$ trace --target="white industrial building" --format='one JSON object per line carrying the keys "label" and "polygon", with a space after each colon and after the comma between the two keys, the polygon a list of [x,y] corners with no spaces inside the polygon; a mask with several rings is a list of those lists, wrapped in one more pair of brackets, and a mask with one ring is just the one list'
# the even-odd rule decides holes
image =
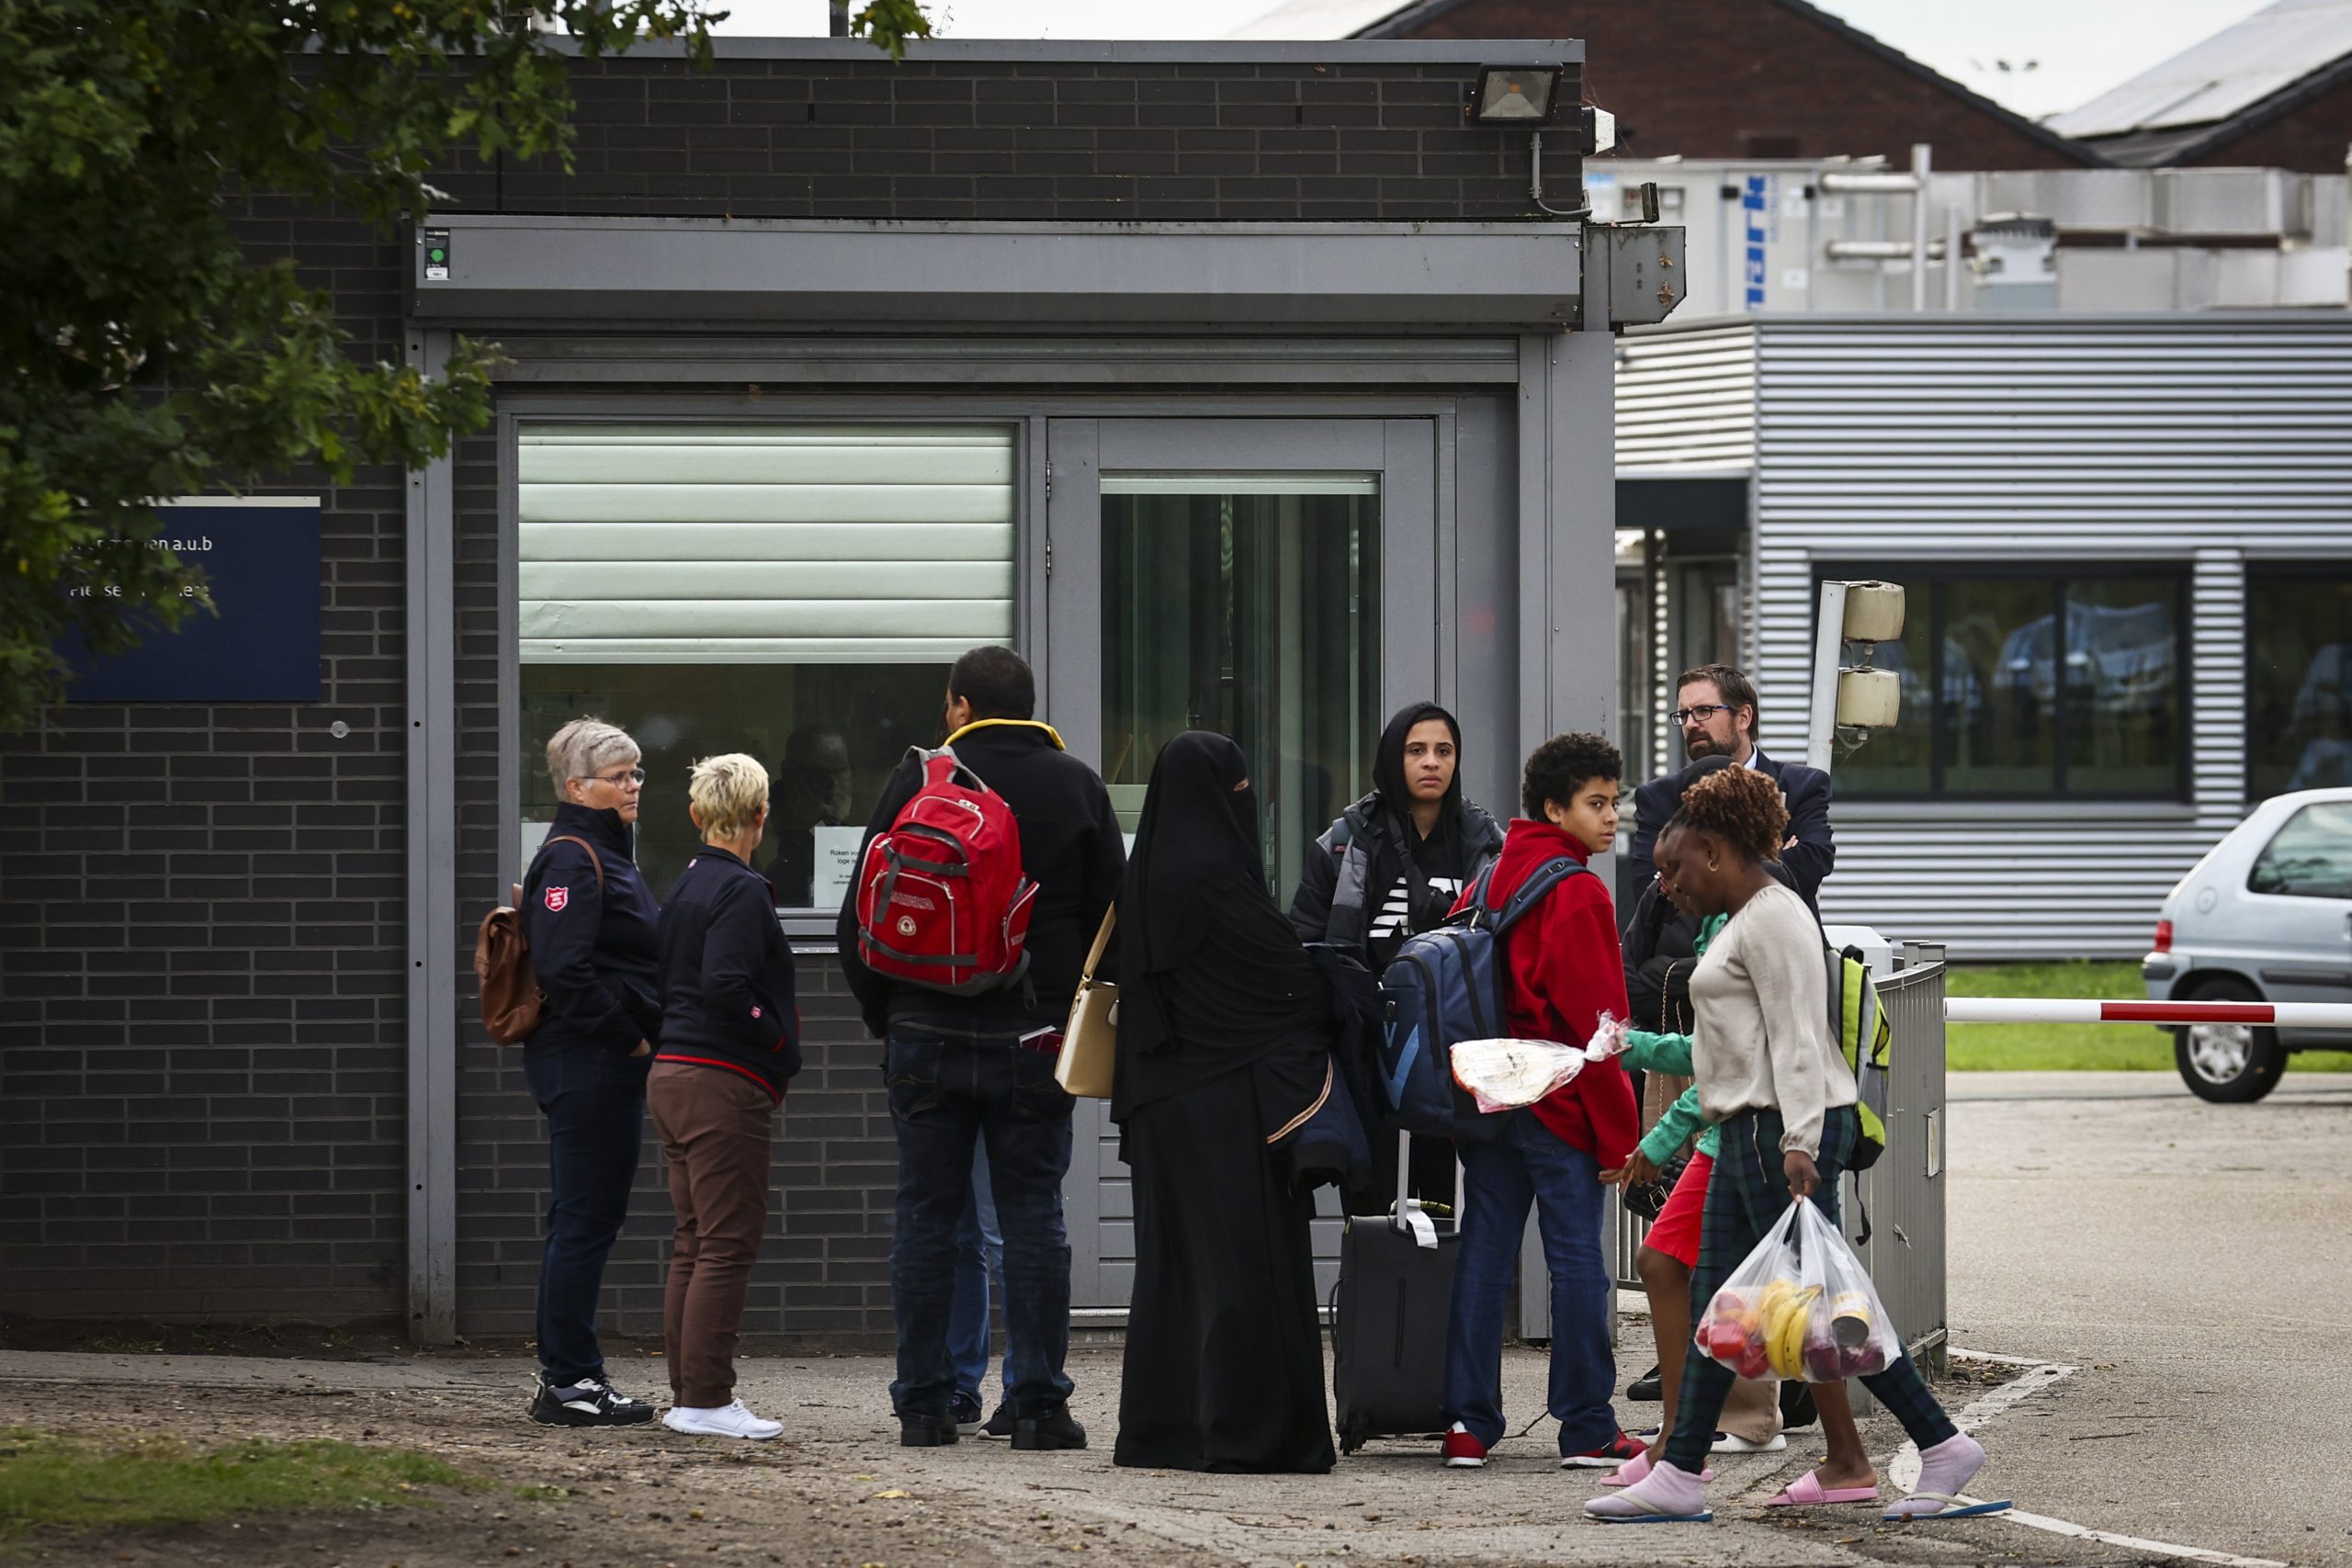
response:
{"label": "white industrial building", "polygon": [[[2124,957],[2144,953],[2163,893],[2256,799],[2283,789],[2352,782],[2352,319],[2346,307],[2346,179],[2264,170],[2128,170],[1934,175],[1857,164],[1700,165],[1618,164],[1593,193],[1603,217],[1637,212],[1642,182],[1656,182],[1665,220],[1688,223],[1691,311],[1622,340],[1617,400],[1619,601],[1625,744],[1658,773],[1681,761],[1664,714],[1678,670],[1718,658],[1747,667],[1759,682],[1767,751],[1801,750],[1817,580],[1843,575],[1904,581],[1911,602],[1905,643],[1877,656],[1903,671],[1903,724],[1838,761],[1838,869],[1823,892],[1824,916],[1949,942],[1958,958]],[[1928,265],[1915,281],[1910,256],[1924,230]]]}

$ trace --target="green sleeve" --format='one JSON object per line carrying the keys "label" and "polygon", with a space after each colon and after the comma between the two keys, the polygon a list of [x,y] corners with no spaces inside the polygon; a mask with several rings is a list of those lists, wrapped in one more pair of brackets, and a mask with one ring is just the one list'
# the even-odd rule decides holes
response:
{"label": "green sleeve", "polygon": [[1619,1059],[1630,1069],[1683,1077],[1692,1076],[1692,1043],[1690,1035],[1679,1033],[1661,1033],[1639,1030],[1629,1030],[1626,1033],[1626,1048]]}
{"label": "green sleeve", "polygon": [[1663,1114],[1657,1124],[1640,1142],[1639,1150],[1654,1165],[1664,1167],[1694,1134],[1704,1131],[1712,1134],[1713,1129],[1707,1127],[1700,1110],[1696,1088],[1684,1091]]}

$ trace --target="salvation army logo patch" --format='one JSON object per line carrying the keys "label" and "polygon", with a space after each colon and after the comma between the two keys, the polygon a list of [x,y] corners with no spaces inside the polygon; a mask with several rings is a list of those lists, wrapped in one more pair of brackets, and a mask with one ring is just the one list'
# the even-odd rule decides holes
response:
{"label": "salvation army logo patch", "polygon": [[565,908],[568,903],[569,888],[560,886],[551,886],[546,889],[544,898],[546,908],[551,912],[560,912]]}

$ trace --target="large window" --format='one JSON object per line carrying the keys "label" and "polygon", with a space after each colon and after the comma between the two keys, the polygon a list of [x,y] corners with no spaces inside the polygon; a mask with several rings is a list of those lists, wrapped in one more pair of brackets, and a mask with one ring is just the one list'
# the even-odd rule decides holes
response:
{"label": "large window", "polygon": [[1014,623],[1013,434],[1004,427],[614,424],[526,424],[518,434],[518,555],[523,847],[526,856],[543,837],[558,799],[542,761],[547,739],[569,718],[593,713],[628,730],[646,754],[638,859],[657,896],[668,888],[699,842],[685,810],[687,768],[701,756],[739,750],[762,759],[773,777],[770,833],[757,858],[785,908],[838,908],[856,841],[888,775],[910,745],[937,743],[947,670],[958,654],[976,644],[1012,641]]}
{"label": "large window", "polygon": [[1315,838],[1371,784],[1369,774],[1382,721],[1380,711],[1379,479],[1375,474],[1131,474],[1102,476],[1104,778],[1126,831],[1134,832],[1159,748],[1188,728],[1221,731],[1241,744],[1256,784],[1270,884],[1286,906]]}
{"label": "large window", "polygon": [[1905,634],[1900,643],[1880,646],[1874,662],[1901,675],[1901,721],[1838,763],[1841,795],[1869,797],[2172,799],[2185,796],[2188,723],[2184,673],[2185,576],[2176,572],[2064,570],[2030,575],[1952,569],[1856,569],[1828,574],[1898,581],[1907,590]]}
{"label": "large window", "polygon": [[2246,714],[2249,795],[2257,799],[2290,790],[2352,784],[2352,569],[2340,562],[2329,567],[2271,570],[2249,575],[2246,597],[2248,637]]}

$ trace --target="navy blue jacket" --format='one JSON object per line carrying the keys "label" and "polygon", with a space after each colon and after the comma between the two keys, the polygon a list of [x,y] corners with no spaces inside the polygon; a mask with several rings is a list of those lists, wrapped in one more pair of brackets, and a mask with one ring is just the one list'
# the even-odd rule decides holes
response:
{"label": "navy blue jacket", "polygon": [[[520,904],[534,974],[547,998],[542,1021],[526,1042],[526,1055],[592,1046],[628,1055],[641,1040],[659,1043],[662,1015],[655,983],[657,905],[634,863],[629,829],[616,813],[568,802],[559,807],[546,842],[526,874]],[[594,844],[602,868],[601,885],[589,852],[577,843],[553,840],[574,836]]]}
{"label": "navy blue jacket", "polygon": [[780,1103],[787,1080],[802,1067],[793,960],[775,911],[775,895],[768,881],[725,850],[706,845],[698,850],[668,894],[659,918],[659,981],[663,1023],[659,1059],[735,1071],[758,1082]]}
{"label": "navy blue jacket", "polygon": [[[1830,774],[1806,765],[1775,761],[1758,751],[1754,759],[1756,767],[1780,784],[1790,818],[1788,831],[1798,842],[1783,850],[1781,859],[1787,871],[1789,884],[1817,914],[1817,889],[1834,869],[1834,835],[1829,818],[1832,793]],[[1679,807],[1682,774],[1677,772],[1640,785],[1635,794],[1637,825],[1628,850],[1620,908],[1635,910],[1641,893],[1655,879],[1654,849],[1657,836]]]}

